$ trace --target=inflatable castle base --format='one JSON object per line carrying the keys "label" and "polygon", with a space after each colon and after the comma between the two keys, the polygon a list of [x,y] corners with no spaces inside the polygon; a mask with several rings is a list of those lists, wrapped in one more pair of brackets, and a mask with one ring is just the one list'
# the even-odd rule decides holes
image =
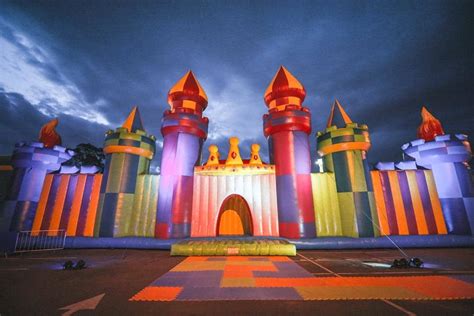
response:
{"label": "inflatable castle base", "polygon": [[[285,240],[296,246],[296,249],[319,249],[323,250],[334,249],[396,249],[397,246],[401,248],[435,248],[464,247],[474,247],[474,236],[442,235],[428,235],[426,236],[393,236],[388,239],[387,237],[365,238],[337,237],[327,237],[308,239],[287,239],[275,238],[275,240]],[[67,237],[65,247],[67,249],[124,249],[128,248],[141,249],[152,249],[171,250],[172,246],[183,241],[213,241],[217,242],[221,240],[227,241],[229,237],[176,239],[160,239],[141,237],[98,238],[82,237]],[[241,253],[234,253],[227,251],[227,255],[244,255]],[[246,240],[258,240],[261,238],[251,237]],[[236,237],[237,241],[241,237]]]}

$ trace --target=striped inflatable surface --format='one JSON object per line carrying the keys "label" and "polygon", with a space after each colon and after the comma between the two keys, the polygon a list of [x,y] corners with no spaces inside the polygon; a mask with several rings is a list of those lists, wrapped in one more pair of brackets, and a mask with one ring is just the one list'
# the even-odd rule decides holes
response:
{"label": "striped inflatable surface", "polygon": [[46,177],[36,211],[32,227],[32,231],[45,230],[66,230],[68,236],[83,236],[92,237],[94,229],[97,209],[102,178],[102,174],[48,174]]}
{"label": "striped inflatable surface", "polygon": [[133,206],[133,210],[130,214],[129,224],[127,232],[127,236],[154,237],[156,217],[156,211],[158,199],[158,191],[160,176],[158,175],[138,175],[137,182]]}
{"label": "striped inflatable surface", "polygon": [[318,143],[317,142],[318,151],[323,155],[328,153],[346,150],[349,149],[355,149],[368,150],[370,147],[370,139],[367,125],[354,123],[350,123],[342,128],[338,128],[334,125],[326,128],[325,132],[320,132],[317,137]]}
{"label": "striped inflatable surface", "polygon": [[421,235],[446,234],[447,230],[434,180],[433,175],[431,170],[393,170],[391,171],[371,171],[373,183],[378,216],[380,225],[381,233],[385,235]]}
{"label": "striped inflatable surface", "polygon": [[336,187],[336,182],[334,173],[314,173],[316,174],[311,174],[313,195],[313,199],[315,214],[315,220],[317,231],[317,237],[338,236],[343,236],[343,231],[341,219],[341,215]]}
{"label": "striped inflatable surface", "polygon": [[113,131],[109,131],[106,136],[104,147],[105,153],[122,152],[132,152],[129,150],[135,150],[141,154],[151,160],[155,151],[155,144],[156,138],[152,135],[148,135],[145,131],[137,129],[135,132],[129,132],[125,127],[121,127]]}

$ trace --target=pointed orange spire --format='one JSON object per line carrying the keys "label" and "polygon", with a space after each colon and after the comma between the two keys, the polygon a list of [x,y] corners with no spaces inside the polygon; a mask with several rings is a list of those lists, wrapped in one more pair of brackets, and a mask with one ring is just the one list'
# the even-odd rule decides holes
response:
{"label": "pointed orange spire", "polygon": [[439,120],[434,117],[426,108],[424,105],[421,110],[422,122],[417,130],[417,137],[426,141],[430,141],[434,140],[436,136],[445,134],[442,126]]}
{"label": "pointed orange spire", "polygon": [[329,119],[328,117],[327,127],[333,126],[334,125],[340,128],[352,122],[351,118],[348,115],[337,99],[335,99],[335,101],[332,106],[331,109]]}
{"label": "pointed orange spire", "polygon": [[137,106],[134,106],[132,110],[127,118],[123,124],[122,127],[127,129],[130,133],[134,132],[138,129],[145,131],[144,130],[144,129],[141,118],[140,113]]}
{"label": "pointed orange spire", "polygon": [[40,131],[39,137],[39,141],[43,143],[46,148],[52,148],[57,145],[61,146],[62,142],[60,135],[56,132],[55,128],[56,128],[59,122],[57,118],[56,118],[43,125]]}
{"label": "pointed orange spire", "polygon": [[197,112],[201,113],[207,106],[208,100],[207,96],[205,92],[191,70],[190,70],[171,88],[168,94],[168,102],[173,112],[178,108],[184,108],[191,109]]}
{"label": "pointed orange spire", "polygon": [[265,92],[264,98],[265,102],[270,109],[276,108],[279,111],[284,110],[287,105],[294,105],[300,107],[305,98],[306,94],[304,86],[284,67],[281,65]]}
{"label": "pointed orange spire", "polygon": [[230,147],[227,159],[225,163],[227,165],[243,165],[243,162],[240,154],[239,145],[238,147],[239,142],[239,138],[235,137],[231,137],[229,140]]}
{"label": "pointed orange spire", "polygon": [[214,165],[219,165],[219,157],[218,146],[213,144],[209,146],[209,157],[205,165],[207,166]]}

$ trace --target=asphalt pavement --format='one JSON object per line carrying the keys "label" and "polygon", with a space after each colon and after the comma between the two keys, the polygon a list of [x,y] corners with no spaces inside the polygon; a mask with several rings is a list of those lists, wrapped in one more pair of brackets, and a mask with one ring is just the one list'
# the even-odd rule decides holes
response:
{"label": "asphalt pavement", "polygon": [[[128,300],[158,277],[167,272],[182,261],[185,257],[170,257],[169,251],[155,250],[93,249],[83,250],[68,249],[55,251],[18,254],[0,259],[0,315],[108,315],[143,315],[147,314],[186,315],[285,315],[289,314],[310,315],[474,315],[474,300],[342,300],[320,301],[205,301],[137,302]],[[298,255],[292,259],[316,277],[339,276],[390,276],[445,275],[474,283],[474,248],[460,248],[456,249],[408,249],[407,254],[411,257],[419,257],[426,263],[423,269],[393,269],[387,267],[393,260],[403,257],[397,250],[332,250],[298,251]],[[66,260],[76,262],[81,259],[86,262],[87,268],[82,270],[66,271],[61,268]]]}

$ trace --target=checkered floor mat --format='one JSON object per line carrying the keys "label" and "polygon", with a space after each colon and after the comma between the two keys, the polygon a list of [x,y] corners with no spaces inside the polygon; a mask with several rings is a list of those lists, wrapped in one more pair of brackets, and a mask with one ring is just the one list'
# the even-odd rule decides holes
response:
{"label": "checkered floor mat", "polygon": [[474,284],[465,279],[443,276],[352,277],[315,277],[287,257],[189,257],[132,297],[130,301],[180,301],[193,300],[197,301],[220,300],[360,300],[376,299],[421,300],[473,299],[474,295]]}

